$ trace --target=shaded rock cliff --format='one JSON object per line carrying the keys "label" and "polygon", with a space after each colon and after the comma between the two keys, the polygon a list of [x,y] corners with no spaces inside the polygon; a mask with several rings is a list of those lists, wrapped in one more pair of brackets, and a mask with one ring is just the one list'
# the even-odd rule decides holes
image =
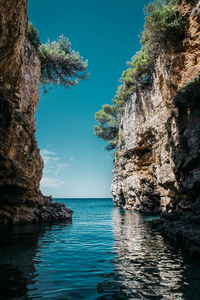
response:
{"label": "shaded rock cliff", "polygon": [[[115,205],[143,212],[163,212],[163,218],[156,225],[171,238],[180,242],[192,253],[200,251],[200,242],[195,236],[200,234],[200,117],[199,111],[200,87],[199,81],[200,67],[200,1],[181,0],[178,4],[181,11],[187,17],[188,25],[184,37],[168,42],[156,61],[155,71],[145,83],[138,83],[136,91],[126,102],[121,119],[118,147],[116,154],[112,192]],[[186,107],[174,104],[174,98],[184,86],[188,85],[190,82],[186,97],[183,101],[193,101],[195,105]],[[192,81],[196,78],[196,86]]]}
{"label": "shaded rock cliff", "polygon": [[40,190],[40,181],[42,176],[43,164],[35,137],[35,115],[39,99],[40,63],[35,50],[26,36],[28,22],[27,11],[27,0],[0,0],[0,91],[0,194],[0,224],[9,223],[22,223],[44,221],[50,221],[62,219],[71,219],[72,211],[68,210],[63,204],[56,203],[53,204],[51,198],[43,196]]}

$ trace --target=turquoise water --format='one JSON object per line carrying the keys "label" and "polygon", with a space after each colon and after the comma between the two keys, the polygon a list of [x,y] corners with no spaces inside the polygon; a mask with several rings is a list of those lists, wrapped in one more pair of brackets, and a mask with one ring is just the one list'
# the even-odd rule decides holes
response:
{"label": "turquoise water", "polygon": [[111,199],[58,199],[74,211],[73,222],[69,224],[63,224],[15,227],[15,229],[7,229],[1,230],[0,265],[0,299],[83,299],[87,300],[94,299],[179,299],[188,299],[193,300],[200,299],[200,269],[198,264],[185,259],[181,250],[167,243],[159,233],[152,229],[150,224],[151,216],[143,216],[137,213],[114,208]]}

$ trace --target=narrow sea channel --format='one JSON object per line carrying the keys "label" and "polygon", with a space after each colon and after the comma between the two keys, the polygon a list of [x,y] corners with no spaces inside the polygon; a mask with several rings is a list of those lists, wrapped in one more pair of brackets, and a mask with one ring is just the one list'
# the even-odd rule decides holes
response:
{"label": "narrow sea channel", "polygon": [[0,299],[57,299],[78,300],[83,299],[87,300],[102,299],[159,299],[180,300],[184,299],[195,300],[200,300],[200,265],[185,258],[181,250],[170,244],[156,231],[152,229],[149,221],[151,217],[113,207],[112,199],[55,199],[64,203],[70,208],[74,210],[73,222],[69,224],[61,224],[22,226],[11,229],[1,229],[0,250]]}

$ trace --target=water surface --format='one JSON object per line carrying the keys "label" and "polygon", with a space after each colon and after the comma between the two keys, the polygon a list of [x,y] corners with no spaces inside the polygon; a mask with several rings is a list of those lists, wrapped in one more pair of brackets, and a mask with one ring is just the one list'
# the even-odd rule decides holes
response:
{"label": "water surface", "polygon": [[179,299],[200,300],[200,269],[198,264],[185,259],[181,250],[166,242],[160,234],[151,228],[150,221],[151,217],[113,207],[111,199],[58,199],[74,211],[73,222],[69,224],[38,225],[32,226],[24,226],[1,230],[0,265],[0,299],[83,299],[87,300],[94,299]]}

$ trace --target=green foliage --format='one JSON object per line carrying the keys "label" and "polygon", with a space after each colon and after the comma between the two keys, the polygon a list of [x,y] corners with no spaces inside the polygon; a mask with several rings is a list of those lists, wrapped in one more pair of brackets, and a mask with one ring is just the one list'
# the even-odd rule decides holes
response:
{"label": "green foliage", "polygon": [[39,55],[41,63],[41,83],[45,84],[62,85],[66,87],[69,86],[75,86],[80,79],[84,79],[88,77],[88,74],[84,73],[87,67],[87,61],[83,61],[78,52],[71,51],[70,42],[64,36],[60,36],[57,42],[51,42],[53,43],[48,42],[44,44],[39,47]]}
{"label": "green foliage", "polygon": [[108,151],[111,151],[116,148],[118,141],[117,137],[112,140],[109,140],[109,143],[104,149]]}
{"label": "green foliage", "polygon": [[168,142],[165,146],[165,150],[169,152],[170,150],[170,144]]}
{"label": "green foliage", "polygon": [[147,76],[152,73],[152,62],[149,53],[151,52],[150,51],[149,47],[143,46],[141,51],[137,53],[137,54],[133,56],[131,62],[126,63],[130,66],[130,67],[122,73],[122,76],[125,87],[130,90],[130,88],[134,89],[135,88],[138,81],[140,81]]}
{"label": "green foliage", "polygon": [[172,117],[169,117],[166,122],[165,124],[165,128],[168,134],[168,138],[169,137],[171,136],[171,127]]}
{"label": "green foliage", "polygon": [[142,46],[141,50],[133,56],[131,62],[127,62],[129,68],[122,73],[123,90],[126,91],[124,101],[128,98],[127,95],[131,93],[136,89],[137,83],[146,83],[153,72],[154,64],[156,58],[160,52],[160,50],[166,43],[166,41],[170,41],[176,39],[176,37],[183,35],[185,29],[186,23],[185,19],[177,9],[176,0],[155,0],[147,5],[145,8],[145,15],[146,13],[145,21],[144,30],[142,34],[141,41]]}
{"label": "green foliage", "polygon": [[114,99],[112,99],[113,105],[109,105],[107,104],[103,106],[102,110],[101,110],[95,114],[95,118],[99,125],[94,126],[94,133],[100,138],[104,140],[109,142],[105,149],[109,151],[115,149],[117,145],[118,141],[118,138],[122,143],[123,137],[123,131],[121,128],[119,131],[119,125],[121,113],[123,112],[124,101],[130,96],[130,92],[125,89],[124,90],[124,85],[120,85],[117,91]]}
{"label": "green foliage", "polygon": [[[117,123],[120,119],[120,115],[123,111],[125,101],[130,98],[131,94],[136,90],[138,83],[143,84],[149,83],[154,67],[155,60],[161,51],[162,47],[166,45],[166,41],[176,41],[176,38],[183,36],[186,24],[185,17],[182,16],[177,7],[177,0],[154,0],[145,7],[145,21],[144,30],[142,34],[141,41],[142,46],[140,51],[133,56],[131,61],[126,64],[130,67],[122,73],[121,82],[123,83],[119,86],[115,96],[112,100],[116,109],[118,117],[116,120]],[[109,124],[107,127],[102,129],[96,126],[95,134],[105,140],[109,140],[108,137],[112,131],[112,126],[109,130]],[[168,132],[168,139],[171,135],[171,122],[172,114],[166,124],[166,129]],[[116,131],[115,141],[117,141],[119,132]]]}
{"label": "green foliage", "polygon": [[170,116],[173,117],[175,116],[175,113],[173,109],[170,109],[169,112]]}
{"label": "green foliage", "polygon": [[172,138],[173,137],[169,137],[168,140],[168,142],[165,146],[166,151],[170,151],[171,147],[174,147],[174,142]]}
{"label": "green foliage", "polygon": [[149,54],[153,59],[158,56],[159,51],[166,43],[166,41],[174,40],[174,38],[183,36],[186,24],[186,20],[178,10],[177,7],[177,0],[155,0],[147,5],[145,8],[145,15],[146,13],[145,21],[144,30],[141,41],[143,45],[149,49]]}
{"label": "green foliage", "polygon": [[122,143],[124,139],[123,130],[121,129],[119,129],[119,141]]}
{"label": "green foliage", "polygon": [[41,74],[40,81],[46,88],[51,85],[63,85],[64,87],[75,86],[79,80],[88,78],[88,73],[85,72],[87,68],[87,61],[83,60],[79,53],[71,50],[71,43],[64,36],[60,36],[57,41],[52,42],[48,41],[46,44],[42,44],[40,40],[38,35],[38,31],[34,28],[33,24],[29,23],[28,30],[28,36],[31,42],[35,48],[38,54],[40,60],[41,66]]}
{"label": "green foliage", "polygon": [[114,149],[116,147],[118,139],[118,131],[119,127],[118,116],[118,111],[115,105],[111,105],[105,104],[107,105],[103,105],[102,110],[101,110],[95,114],[95,118],[99,125],[94,126],[94,131],[95,135],[102,139],[106,141],[108,141],[108,145],[104,148],[109,151]]}
{"label": "green foliage", "polygon": [[40,40],[38,31],[34,26],[33,24],[29,22],[28,25],[28,29],[27,34],[29,39],[34,47],[37,52],[39,47],[42,44]]}
{"label": "green foliage", "polygon": [[126,100],[130,97],[131,93],[130,91],[126,89],[124,85],[123,84],[118,87],[115,97],[112,100],[112,101],[116,107],[117,111],[120,113],[124,112],[123,111],[123,109],[125,101]]}
{"label": "green foliage", "polygon": [[174,103],[177,107],[185,109],[200,109],[200,100],[199,102],[200,94],[200,75],[197,76],[190,81],[183,87],[182,87],[174,98]]}

